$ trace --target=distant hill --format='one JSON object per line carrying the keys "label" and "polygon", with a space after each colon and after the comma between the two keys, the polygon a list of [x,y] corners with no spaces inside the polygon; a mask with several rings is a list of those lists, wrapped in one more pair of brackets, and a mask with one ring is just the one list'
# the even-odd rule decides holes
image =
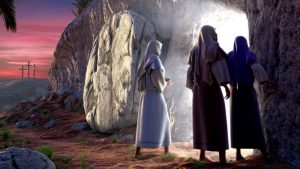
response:
{"label": "distant hill", "polygon": [[47,95],[48,91],[48,79],[0,79],[0,112],[8,110],[15,106],[20,102],[25,101],[35,100],[36,98]]}

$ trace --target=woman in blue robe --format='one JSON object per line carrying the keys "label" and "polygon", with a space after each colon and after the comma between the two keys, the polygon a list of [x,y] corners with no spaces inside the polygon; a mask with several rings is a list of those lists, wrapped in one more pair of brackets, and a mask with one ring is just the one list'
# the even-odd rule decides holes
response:
{"label": "woman in blue robe", "polygon": [[229,53],[227,59],[227,63],[230,76],[230,82],[232,94],[231,101],[231,146],[237,149],[236,156],[236,160],[242,160],[243,158],[240,151],[241,148],[251,148],[260,149],[264,157],[266,157],[266,146],[263,132],[261,123],[259,107],[256,92],[253,86],[255,78],[260,84],[262,84],[268,81],[267,75],[262,66],[257,62],[256,55],[251,51],[250,51],[245,38],[241,36],[237,36],[235,40],[234,45],[234,50]]}

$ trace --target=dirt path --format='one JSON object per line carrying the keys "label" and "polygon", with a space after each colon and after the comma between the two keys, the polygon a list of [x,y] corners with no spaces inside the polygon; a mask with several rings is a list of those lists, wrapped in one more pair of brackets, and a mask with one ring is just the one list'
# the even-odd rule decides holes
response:
{"label": "dirt path", "polygon": [[[112,137],[98,134],[92,134],[91,131],[87,131],[78,133],[72,133],[64,138],[51,138],[51,135],[46,136],[40,132],[29,129],[22,129],[16,128],[13,124],[7,127],[14,131],[16,135],[28,138],[31,143],[26,147],[33,148],[42,145],[51,145],[54,150],[54,156],[65,156],[72,157],[72,159],[69,163],[67,168],[76,169],[81,168],[80,159],[82,156],[86,157],[86,163],[88,167],[96,169],[109,168],[115,169],[118,168],[130,168],[128,169],[142,168],[196,168],[194,164],[190,161],[185,161],[189,157],[197,158],[199,154],[198,150],[193,150],[189,143],[174,143],[171,147],[170,151],[176,155],[176,158],[172,157],[166,159],[163,155],[163,149],[143,149],[142,152],[145,155],[143,159],[137,159],[133,157],[135,152],[132,141],[117,140],[117,143],[112,143]],[[223,168],[249,168],[249,165],[265,167],[265,165],[259,158],[254,161],[247,161],[243,163],[231,163],[231,165]],[[208,152],[207,156],[211,159],[217,161],[218,155],[217,153]],[[217,163],[212,163],[200,168],[220,168]],[[233,158],[232,152],[227,153],[227,159]],[[186,158],[179,158],[183,156]]]}
{"label": "dirt path", "polygon": [[41,145],[51,145],[54,150],[54,155],[59,156],[70,156],[73,158],[70,162],[69,168],[80,168],[80,156],[85,156],[87,165],[92,168],[96,169],[105,168],[175,168],[179,165],[179,161],[176,159],[170,162],[162,160],[163,151],[159,149],[153,150],[143,150],[143,152],[149,156],[144,159],[140,160],[133,158],[134,153],[133,144],[122,140],[112,144],[111,137],[106,137],[94,135],[94,136],[87,132],[83,132],[75,136],[61,139],[41,138],[41,134],[30,129],[19,129],[12,125],[7,127],[14,131],[16,135],[28,138],[30,141],[29,148],[34,148]]}
{"label": "dirt path", "polygon": [[[195,161],[199,156],[199,150],[194,150],[191,143],[173,143],[170,147],[170,152],[173,154],[163,155],[163,149],[142,149],[143,158],[138,159],[134,158],[135,149],[134,142],[135,128],[131,128],[119,131],[114,135],[107,135],[96,133],[91,130],[79,132],[75,132],[71,130],[72,124],[85,121],[84,116],[79,113],[73,113],[62,111],[58,113],[55,113],[53,117],[60,120],[59,124],[52,128],[47,130],[42,127],[37,126],[26,129],[17,128],[13,122],[4,127],[13,131],[16,138],[26,138],[30,143],[24,146],[33,149],[42,145],[48,145],[53,147],[54,152],[53,156],[58,157],[70,157],[71,160],[61,166],[62,163],[56,164],[59,169],[75,169],[82,168],[83,163],[85,162],[85,168],[102,169],[110,168],[113,169],[134,169],[147,168],[157,169],[172,168],[176,169],[195,168],[202,168],[215,169],[219,168],[226,169],[240,169],[244,168],[251,169],[264,169],[266,168],[279,169],[289,168],[285,165],[275,163],[269,164],[265,164],[260,157],[256,156],[252,157],[247,157],[246,160],[238,163],[234,161],[235,153],[233,150],[228,150],[226,156],[230,166],[220,167],[218,162],[218,153],[214,152],[207,152],[207,157],[214,162],[205,164],[203,162]],[[242,155],[246,156],[252,154],[252,151],[244,151]],[[0,119],[4,118],[5,114],[0,113]],[[123,136],[131,136],[128,140]],[[17,145],[16,143],[12,145]]]}

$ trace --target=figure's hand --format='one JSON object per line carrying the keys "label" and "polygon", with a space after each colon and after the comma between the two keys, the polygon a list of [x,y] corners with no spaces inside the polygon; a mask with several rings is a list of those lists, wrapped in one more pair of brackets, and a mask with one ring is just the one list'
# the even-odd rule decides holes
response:
{"label": "figure's hand", "polygon": [[265,81],[265,82],[261,84],[265,84],[268,88],[275,90],[278,90],[278,86],[276,82],[273,80],[267,80],[269,81]]}
{"label": "figure's hand", "polygon": [[231,98],[230,97],[231,93],[229,87],[225,84],[226,85],[222,85],[225,89],[226,94],[225,99]]}
{"label": "figure's hand", "polygon": [[166,79],[167,86],[171,86],[172,85],[172,81],[170,79]]}

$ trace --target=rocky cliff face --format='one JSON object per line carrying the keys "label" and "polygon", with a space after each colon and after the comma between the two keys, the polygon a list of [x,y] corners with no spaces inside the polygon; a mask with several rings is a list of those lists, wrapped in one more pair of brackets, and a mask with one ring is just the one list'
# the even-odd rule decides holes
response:
{"label": "rocky cliff face", "polygon": [[[65,91],[77,95],[78,97],[82,97],[83,90],[85,79],[85,75],[87,64],[94,41],[95,40],[104,24],[109,21],[113,14],[117,13],[123,10],[131,9],[146,17],[149,21],[153,23],[156,29],[160,31],[157,32],[158,39],[164,42],[171,37],[171,31],[173,19],[172,18],[174,7],[173,9],[174,4],[173,0],[156,1],[138,0],[130,0],[126,1],[118,0],[93,0],[88,6],[81,15],[74,20],[71,24],[69,24],[63,33],[54,53],[54,57],[49,72],[49,86],[51,90],[61,94]],[[167,45],[165,45],[164,51]]]}
{"label": "rocky cliff face", "polygon": [[[122,61],[132,61],[132,66],[126,65],[119,70],[115,69],[114,63],[120,62],[121,55],[117,54],[115,58],[110,58],[111,54],[115,52],[112,44],[107,46],[100,40],[104,30],[114,30],[114,27],[103,25],[111,23],[110,18],[120,11],[128,9],[134,11],[153,25],[156,38],[164,43],[163,60],[168,71],[173,72],[168,75],[179,85],[183,85],[184,78],[175,76],[184,71],[188,51],[192,45],[193,39],[197,34],[192,28],[198,28],[197,23],[189,22],[189,18],[198,15],[202,5],[206,1],[182,0],[129,0],[125,1],[119,0],[94,0],[81,16],[74,20],[66,29],[61,38],[55,52],[53,62],[49,74],[50,86],[52,90],[59,93],[66,91],[73,93],[81,98],[85,84],[89,92],[85,100],[101,102],[101,107],[96,108],[86,103],[87,113],[101,111],[105,114],[110,113],[104,107],[115,103],[109,116],[99,115],[103,122],[108,118],[111,122],[104,127],[96,128],[100,130],[106,130],[108,125],[111,130],[115,126],[121,127],[127,123],[116,120],[121,116],[122,112],[127,112],[131,115],[135,115],[134,100],[128,101],[137,93],[133,89],[133,71],[137,61],[138,55],[131,55]],[[271,79],[278,83],[280,91],[272,91],[265,88],[260,88],[260,102],[262,110],[262,116],[269,150],[275,158],[300,166],[300,132],[299,128],[300,124],[300,88],[299,84],[300,78],[300,41],[300,1],[270,0],[215,0],[236,9],[240,9],[246,13],[249,22],[250,38],[250,44],[265,67]],[[179,92],[177,88],[171,88],[166,92],[171,110],[176,115],[176,109],[181,111],[180,104],[191,104],[183,102],[178,104],[171,101],[183,97],[184,86]],[[123,72],[128,72],[123,80],[114,84],[113,79],[119,77]],[[90,57],[91,57],[87,74],[88,83],[84,84],[87,64]],[[110,100],[100,99],[106,94],[110,95]],[[176,116],[182,121],[191,120]],[[191,6],[191,1],[200,6]],[[108,55],[102,51],[109,50]],[[185,17],[191,13],[191,17]],[[99,34],[99,40],[95,40]],[[133,108],[131,113],[129,108]],[[122,94],[118,95],[119,90]],[[95,82],[102,82],[93,84]]]}
{"label": "rocky cliff face", "polygon": [[268,0],[257,0],[253,1],[247,1],[247,13],[249,21],[250,39],[250,43],[252,48],[257,54],[267,71],[270,78],[278,83],[279,91],[274,92],[262,87],[261,91],[261,103],[263,120],[265,127],[265,131],[270,152],[275,158],[288,161],[299,167],[300,163],[300,96],[300,40],[300,1]]}

